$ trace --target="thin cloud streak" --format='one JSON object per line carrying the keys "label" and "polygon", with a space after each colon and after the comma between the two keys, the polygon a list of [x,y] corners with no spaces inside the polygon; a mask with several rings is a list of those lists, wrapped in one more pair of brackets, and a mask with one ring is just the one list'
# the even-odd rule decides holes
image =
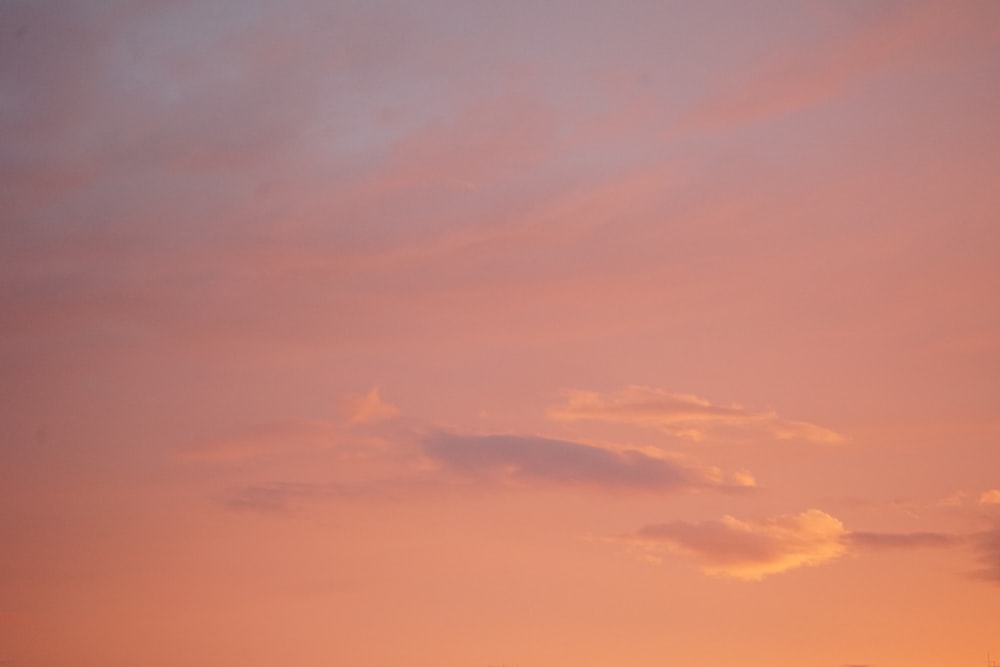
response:
{"label": "thin cloud streak", "polygon": [[852,24],[848,32],[831,36],[814,43],[772,53],[745,68],[735,79],[735,83],[716,92],[683,118],[668,136],[696,131],[725,131],[768,120],[822,104],[844,94],[891,67],[902,65],[921,50],[961,34],[957,29],[959,23],[969,18],[935,2],[911,2],[883,11],[875,11],[872,18]]}
{"label": "thin cloud streak", "polygon": [[699,468],[674,460],[656,457],[634,449],[615,451],[576,442],[532,436],[504,435],[466,435],[440,431],[423,440],[423,450],[430,459],[443,465],[450,471],[466,477],[520,484],[538,483],[574,487],[588,487],[611,491],[670,493],[685,490],[714,488],[736,490],[751,488],[752,478],[743,473],[735,475],[730,483],[726,483],[718,471]]}
{"label": "thin cloud streak", "polygon": [[944,548],[959,545],[968,540],[960,536],[946,533],[926,532],[900,533],[889,533],[853,531],[845,536],[845,542],[853,548],[872,551],[895,550],[905,550],[925,548]]}
{"label": "thin cloud streak", "polygon": [[754,412],[740,406],[720,406],[693,395],[673,393],[649,387],[629,386],[625,390],[612,394],[583,391],[568,391],[565,405],[549,410],[549,417],[559,421],[591,420],[654,427],[681,438],[700,441],[723,428],[734,429],[749,434],[769,436],[781,440],[799,440],[823,444],[837,444],[846,440],[843,436],[831,430],[809,423],[782,419],[772,412]]}
{"label": "thin cloud streak", "polygon": [[[496,486],[507,488],[563,488],[615,493],[668,495],[688,491],[712,490],[724,493],[747,493],[755,488],[754,476],[743,470],[727,474],[715,468],[629,449],[614,450],[582,443],[535,436],[497,434],[477,435],[437,430],[421,436],[397,434],[401,438],[415,438],[415,446],[398,442],[386,445],[378,452],[395,470],[394,476],[328,483],[277,481],[246,485],[227,494],[222,503],[231,509],[267,513],[284,512],[300,501],[343,500],[386,500],[421,497],[430,494],[468,491],[471,485],[482,491]],[[191,460],[228,462],[260,454],[270,442],[244,444],[240,446],[205,448],[186,455]],[[350,474],[346,467],[339,472]]]}

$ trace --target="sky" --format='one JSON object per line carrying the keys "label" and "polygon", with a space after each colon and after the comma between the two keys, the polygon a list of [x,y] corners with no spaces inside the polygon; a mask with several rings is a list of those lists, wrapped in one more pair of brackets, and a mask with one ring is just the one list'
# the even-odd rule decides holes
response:
{"label": "sky", "polygon": [[986,1],[486,0],[0,0],[0,665],[15,667],[330,667],[647,667],[739,664],[745,667],[976,667],[1000,651],[1000,2]]}

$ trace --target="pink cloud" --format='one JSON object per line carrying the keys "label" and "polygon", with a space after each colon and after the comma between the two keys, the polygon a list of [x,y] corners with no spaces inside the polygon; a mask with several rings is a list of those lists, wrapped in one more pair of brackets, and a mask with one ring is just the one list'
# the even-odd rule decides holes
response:
{"label": "pink cloud", "polygon": [[745,433],[762,435],[784,440],[799,440],[824,444],[835,444],[845,441],[843,436],[831,430],[809,423],[782,419],[772,412],[755,412],[739,406],[720,406],[693,395],[672,393],[648,387],[630,386],[620,392],[609,394],[581,391],[568,391],[565,405],[549,410],[550,417],[560,421],[592,420],[657,428],[676,436],[694,440],[702,440],[723,428],[731,428]]}
{"label": "pink cloud", "polygon": [[728,516],[718,521],[691,523],[680,521],[647,525],[640,529],[634,538],[638,544],[654,551],[661,548],[689,554],[696,557],[705,573],[755,581],[766,576],[806,566],[818,565],[836,559],[847,551],[842,539],[846,533],[841,521],[819,510],[812,509],[796,515],[784,515],[763,520],[745,521]]}
{"label": "pink cloud", "polygon": [[378,387],[374,387],[366,394],[362,396],[350,396],[345,399],[345,404],[349,413],[349,421],[353,424],[357,424],[380,421],[389,419],[399,414],[399,409],[390,403],[385,402],[380,396]]}

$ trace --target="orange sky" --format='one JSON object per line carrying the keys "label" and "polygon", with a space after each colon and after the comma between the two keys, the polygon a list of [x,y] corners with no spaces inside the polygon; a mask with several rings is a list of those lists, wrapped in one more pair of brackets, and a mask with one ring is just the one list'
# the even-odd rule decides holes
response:
{"label": "orange sky", "polygon": [[15,667],[330,667],[660,667],[664,665],[976,667],[1000,647],[1000,3],[985,1],[708,2],[227,0],[51,2],[8,0],[0,6],[0,664]]}

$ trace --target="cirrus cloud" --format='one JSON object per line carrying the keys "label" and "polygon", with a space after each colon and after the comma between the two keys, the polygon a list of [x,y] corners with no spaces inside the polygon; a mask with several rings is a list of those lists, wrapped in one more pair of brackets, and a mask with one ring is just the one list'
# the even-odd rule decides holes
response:
{"label": "cirrus cloud", "polygon": [[672,393],[651,387],[630,386],[620,392],[604,394],[586,391],[568,391],[565,404],[549,411],[549,416],[560,421],[590,420],[654,427],[676,436],[692,440],[703,440],[709,432],[724,428],[768,436],[781,440],[801,440],[823,444],[835,444],[845,441],[844,436],[823,427],[806,422],[782,419],[772,412],[755,412],[738,405],[722,406],[690,394]]}

